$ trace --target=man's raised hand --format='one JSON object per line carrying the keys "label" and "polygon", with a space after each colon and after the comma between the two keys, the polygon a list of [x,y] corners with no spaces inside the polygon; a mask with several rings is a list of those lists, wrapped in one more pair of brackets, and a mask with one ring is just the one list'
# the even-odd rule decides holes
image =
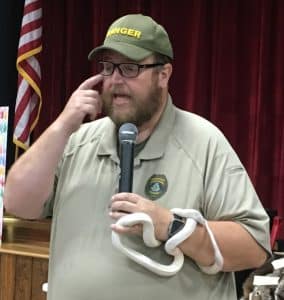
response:
{"label": "man's raised hand", "polygon": [[93,121],[101,111],[102,107],[102,101],[100,95],[98,91],[93,89],[98,83],[102,81],[103,77],[102,75],[98,74],[87,79],[75,90],[69,99],[64,109],[57,119],[56,122],[60,124],[69,135],[78,129],[81,124],[87,115]]}

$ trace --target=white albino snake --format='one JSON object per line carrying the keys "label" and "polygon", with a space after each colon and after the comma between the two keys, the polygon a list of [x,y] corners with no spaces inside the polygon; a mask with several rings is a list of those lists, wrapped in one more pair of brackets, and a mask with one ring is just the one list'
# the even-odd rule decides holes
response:
{"label": "white albino snake", "polygon": [[[206,228],[212,243],[214,249],[215,259],[215,263],[210,267],[199,266],[202,271],[208,274],[215,274],[222,270],[223,264],[223,259],[213,234],[206,221],[198,211],[193,209],[183,209],[175,208],[170,211],[180,216],[187,218],[185,225],[182,230],[165,242],[165,250],[169,255],[173,256],[173,262],[169,265],[161,264],[144,255],[141,253],[127,247],[123,245],[120,239],[120,235],[112,230],[112,242],[115,247],[131,259],[149,270],[161,276],[171,276],[179,272],[183,265],[184,261],[184,254],[177,246],[190,236],[195,229],[198,223],[203,225]],[[154,233],[154,228],[152,220],[146,213],[133,213],[132,214],[126,215],[120,218],[116,223],[118,225],[128,227],[137,224],[143,224],[143,242],[149,247],[157,247],[162,243],[156,239]]]}

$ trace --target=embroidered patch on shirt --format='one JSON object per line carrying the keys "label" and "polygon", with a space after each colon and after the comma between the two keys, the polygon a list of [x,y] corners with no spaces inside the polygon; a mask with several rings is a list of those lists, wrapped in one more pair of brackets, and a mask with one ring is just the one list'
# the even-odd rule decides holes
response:
{"label": "embroidered patch on shirt", "polygon": [[165,175],[155,174],[154,173],[148,180],[145,187],[145,193],[151,200],[155,200],[159,198],[166,193],[168,187],[168,183],[167,179]]}

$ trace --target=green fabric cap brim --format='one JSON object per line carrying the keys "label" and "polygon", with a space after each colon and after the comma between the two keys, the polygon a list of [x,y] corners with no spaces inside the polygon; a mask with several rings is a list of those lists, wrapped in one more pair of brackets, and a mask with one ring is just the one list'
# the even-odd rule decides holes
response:
{"label": "green fabric cap brim", "polygon": [[108,42],[103,45],[93,49],[89,54],[88,57],[89,60],[93,60],[98,53],[104,50],[112,50],[116,51],[125,56],[133,60],[138,61],[139,61],[151,55],[153,52],[150,51],[134,45],[116,41],[112,42]]}

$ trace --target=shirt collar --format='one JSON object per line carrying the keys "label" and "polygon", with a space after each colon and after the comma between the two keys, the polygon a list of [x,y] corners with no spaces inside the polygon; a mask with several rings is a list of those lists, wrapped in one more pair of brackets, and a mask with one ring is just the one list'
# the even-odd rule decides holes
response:
{"label": "shirt collar", "polygon": [[98,150],[98,155],[101,156],[110,156],[115,162],[119,162],[119,160],[117,152],[117,132],[115,124],[112,121],[109,117],[106,117],[106,120],[103,128],[103,132],[100,139],[100,142]]}

